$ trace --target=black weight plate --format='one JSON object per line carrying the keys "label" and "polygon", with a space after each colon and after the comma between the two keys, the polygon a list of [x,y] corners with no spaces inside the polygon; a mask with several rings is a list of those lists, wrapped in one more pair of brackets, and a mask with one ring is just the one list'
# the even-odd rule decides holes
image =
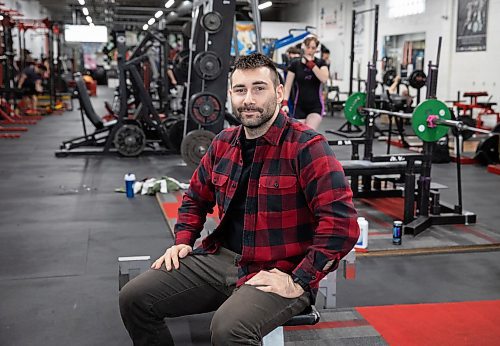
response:
{"label": "black weight plate", "polygon": [[224,110],[219,99],[215,94],[208,92],[201,92],[193,95],[190,100],[189,105],[189,113],[194,121],[200,125],[207,126],[215,124],[223,115]]}
{"label": "black weight plate", "polygon": [[202,158],[206,153],[215,135],[213,132],[199,129],[200,130],[194,130],[190,132],[183,138],[181,146],[181,154],[183,159],[190,168],[195,169],[199,164]]}
{"label": "black weight plate", "polygon": [[201,19],[201,25],[204,29],[204,30],[210,34],[214,34],[218,32],[222,27],[222,17],[218,12],[214,11],[213,12],[209,12],[204,14]]}
{"label": "black weight plate", "polygon": [[[455,120],[462,122],[466,125],[467,125],[471,127],[475,127],[476,125],[476,120],[474,119],[469,116],[461,115]],[[462,136],[462,138],[464,141],[469,139],[473,136],[475,132],[470,130],[466,130],[461,132]],[[452,132],[454,136],[458,136],[458,130],[456,127],[452,127]]]}
{"label": "black weight plate", "polygon": [[476,153],[474,158],[481,164],[484,165],[495,164],[500,162],[500,155],[499,151],[500,141],[499,143],[500,134],[493,134],[487,137],[480,142],[477,148]]}
{"label": "black weight plate", "polygon": [[408,80],[408,82],[410,86],[416,89],[420,89],[424,86],[426,85],[427,77],[423,70],[414,70],[411,74]]}
{"label": "black weight plate", "polygon": [[383,76],[383,84],[390,87],[393,83],[397,75],[397,74],[396,70],[392,69],[390,69],[386,71]]}
{"label": "black weight plate", "polygon": [[194,60],[193,65],[195,73],[201,78],[205,80],[213,80],[217,78],[221,74],[222,70],[222,62],[215,52],[209,51],[204,51],[197,54]]}
{"label": "black weight plate", "polygon": [[122,155],[128,157],[138,156],[144,150],[146,143],[146,136],[143,130],[139,126],[131,124],[125,124],[120,127],[115,133],[113,140],[113,143],[118,152]]}

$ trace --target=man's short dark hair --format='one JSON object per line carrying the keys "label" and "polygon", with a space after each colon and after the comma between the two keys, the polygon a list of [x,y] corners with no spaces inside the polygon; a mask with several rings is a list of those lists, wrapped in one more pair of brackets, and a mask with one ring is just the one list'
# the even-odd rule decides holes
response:
{"label": "man's short dark hair", "polygon": [[293,46],[289,47],[286,51],[286,53],[291,54],[300,54],[302,53],[301,49]]}
{"label": "man's short dark hair", "polygon": [[232,84],[232,76],[236,70],[247,70],[256,69],[261,67],[265,67],[271,70],[271,78],[273,82],[274,87],[277,87],[280,83],[278,73],[276,67],[274,63],[270,58],[263,54],[259,53],[253,53],[246,56],[241,56],[236,60],[234,64],[234,68],[230,76],[231,82]]}

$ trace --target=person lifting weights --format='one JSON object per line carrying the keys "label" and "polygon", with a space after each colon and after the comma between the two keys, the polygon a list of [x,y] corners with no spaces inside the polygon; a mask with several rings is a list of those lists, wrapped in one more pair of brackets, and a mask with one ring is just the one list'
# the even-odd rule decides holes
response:
{"label": "person lifting weights", "polygon": [[24,68],[18,81],[18,88],[23,90],[23,101],[27,107],[26,108],[32,112],[35,112],[37,108],[37,93],[43,93],[42,80],[42,76],[48,69],[42,64],[36,64],[32,63]]}

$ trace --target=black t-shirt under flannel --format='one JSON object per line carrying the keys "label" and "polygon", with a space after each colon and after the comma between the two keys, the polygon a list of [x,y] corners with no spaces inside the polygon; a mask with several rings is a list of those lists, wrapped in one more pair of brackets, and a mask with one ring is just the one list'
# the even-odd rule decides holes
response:
{"label": "black t-shirt under flannel", "polygon": [[235,194],[232,199],[222,225],[222,238],[225,247],[236,253],[241,254],[242,250],[242,238],[244,226],[244,220],[245,208],[249,178],[256,146],[257,139],[246,139],[244,135],[241,138],[241,143],[243,164],[242,171]]}

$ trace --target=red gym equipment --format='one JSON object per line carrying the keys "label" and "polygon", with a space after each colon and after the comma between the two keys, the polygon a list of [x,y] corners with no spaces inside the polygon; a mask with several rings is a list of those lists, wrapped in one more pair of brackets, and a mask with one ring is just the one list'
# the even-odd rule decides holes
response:
{"label": "red gym equipment", "polygon": [[467,115],[473,118],[473,110],[478,109],[480,110],[476,118],[476,127],[489,130],[493,127],[485,126],[483,118],[486,116],[488,117],[493,116],[495,117],[494,124],[500,122],[500,113],[496,112],[492,107],[498,104],[495,102],[489,102],[490,98],[485,102],[478,102],[478,97],[485,97],[489,95],[486,91],[482,91],[480,92],[464,92],[463,97],[470,97],[470,103],[464,103],[460,101],[460,92],[458,92],[458,101],[453,101],[453,106],[457,108],[459,115]]}

